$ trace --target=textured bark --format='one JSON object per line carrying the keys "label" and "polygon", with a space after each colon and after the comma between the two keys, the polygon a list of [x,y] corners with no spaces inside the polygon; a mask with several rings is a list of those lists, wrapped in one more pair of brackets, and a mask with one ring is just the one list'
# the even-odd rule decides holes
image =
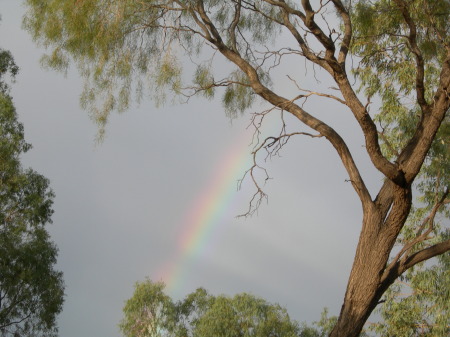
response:
{"label": "textured bark", "polygon": [[[382,277],[396,239],[408,216],[411,205],[411,191],[409,187],[404,188],[395,185],[391,186],[392,196],[384,194],[383,197],[390,206],[390,213],[385,217],[384,207],[379,207],[374,203],[368,207],[363,219],[363,225],[351,273],[349,279],[343,305],[337,323],[330,336],[358,336],[362,329],[367,319],[376,306],[384,292],[395,279],[389,281],[382,282]],[[381,201],[378,205],[386,205]]]}

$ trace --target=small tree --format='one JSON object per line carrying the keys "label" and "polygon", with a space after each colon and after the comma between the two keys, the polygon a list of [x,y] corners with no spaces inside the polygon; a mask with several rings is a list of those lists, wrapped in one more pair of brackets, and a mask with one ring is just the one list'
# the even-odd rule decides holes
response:
{"label": "small tree", "polygon": [[[407,270],[450,249],[450,240],[434,241],[429,239],[435,232],[434,217],[448,209],[449,176],[448,163],[449,146],[450,68],[450,3],[446,0],[303,1],[267,0],[183,0],[113,1],[91,0],[72,1],[50,0],[27,0],[29,10],[25,24],[35,40],[52,49],[44,61],[51,67],[64,70],[72,60],[88,80],[81,101],[103,129],[111,111],[127,109],[133,88],[142,93],[147,78],[158,99],[168,91],[185,98],[197,94],[210,98],[222,88],[222,101],[228,114],[234,116],[250,107],[257,97],[270,106],[268,110],[255,114],[253,120],[258,132],[267,115],[280,113],[281,119],[280,133],[260,138],[253,152],[254,164],[248,172],[257,189],[249,210],[251,214],[265,196],[256,172],[260,168],[257,155],[263,149],[274,155],[292,136],[305,135],[326,139],[334,148],[360,201],[363,212],[361,232],[341,311],[331,336],[357,336],[389,286]],[[377,193],[370,193],[343,135],[319,118],[310,100],[312,96],[334,100],[352,114],[365,141],[365,149],[373,166],[384,178]],[[293,68],[306,63],[321,71],[317,74],[334,82],[334,89],[306,88],[300,77],[288,76],[293,94],[277,90],[271,81],[286,61]],[[400,234],[408,220],[413,202],[413,191],[420,192],[425,209],[421,222],[411,222],[410,230]],[[190,83],[183,84],[182,60],[193,60],[196,67]],[[213,66],[218,55],[229,61],[231,69],[220,68],[220,75],[215,74]],[[284,114],[290,114],[295,120],[286,125]],[[393,250],[396,241],[403,245],[397,255]],[[275,40],[281,33],[286,39]]]}
{"label": "small tree", "polygon": [[172,299],[163,292],[165,286],[162,282],[154,283],[149,280],[144,282],[135,284],[135,290],[133,296],[126,303],[125,307],[123,308],[124,318],[119,326],[121,330],[126,337],[149,337],[170,336],[174,329],[176,318],[175,319],[176,310]]}
{"label": "small tree", "polygon": [[0,51],[0,335],[5,336],[55,336],[57,332],[56,315],[61,312],[64,294],[64,286],[61,272],[54,270],[58,250],[50,239],[45,227],[51,220],[54,193],[50,190],[48,180],[31,169],[25,170],[20,165],[20,155],[26,152],[31,146],[24,141],[23,126],[17,120],[17,116],[3,76],[9,73],[15,77],[18,69],[10,53],[5,51]]}

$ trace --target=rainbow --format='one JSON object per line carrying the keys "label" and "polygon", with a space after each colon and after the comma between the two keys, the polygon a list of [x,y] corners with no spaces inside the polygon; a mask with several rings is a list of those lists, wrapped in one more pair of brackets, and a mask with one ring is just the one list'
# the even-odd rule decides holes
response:
{"label": "rainbow", "polygon": [[238,180],[249,166],[249,162],[251,158],[249,145],[246,136],[236,142],[221,158],[215,167],[213,176],[209,181],[206,188],[198,195],[193,204],[183,218],[181,225],[182,229],[177,241],[177,251],[174,257],[162,267],[157,278],[166,283],[166,290],[170,293],[176,292],[182,284],[190,265],[199,257],[204,254],[207,248],[213,246],[211,242],[218,235],[215,235],[223,223],[222,221],[229,212],[232,202],[236,196]]}

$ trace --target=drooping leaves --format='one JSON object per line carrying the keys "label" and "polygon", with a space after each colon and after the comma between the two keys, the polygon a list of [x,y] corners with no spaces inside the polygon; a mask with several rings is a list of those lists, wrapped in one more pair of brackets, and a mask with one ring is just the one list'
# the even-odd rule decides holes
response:
{"label": "drooping leaves", "polygon": [[[36,41],[50,49],[49,53],[41,59],[44,65],[57,70],[66,71],[72,59],[86,79],[85,88],[81,97],[82,106],[90,111],[92,117],[99,125],[102,134],[110,112],[114,110],[121,111],[127,109],[135,93],[135,99],[139,100],[141,95],[145,94],[145,88],[150,89],[157,104],[165,103],[168,93],[173,96],[182,94],[192,88],[209,98],[213,97],[214,85],[210,65],[206,74],[206,67],[200,67],[190,81],[182,77],[182,69],[179,59],[186,54],[192,59],[200,55],[205,44],[205,31],[196,25],[192,9],[197,3],[190,1],[147,1],[143,2],[129,1],[108,1],[90,0],[62,2],[58,0],[45,1],[27,0],[29,11],[23,24]],[[274,39],[280,28],[272,19],[280,20],[280,11],[264,1],[254,1],[253,6],[263,15],[243,9],[234,30],[230,26],[237,4],[227,1],[209,1],[202,2],[205,11],[211,13],[216,29],[224,34],[224,43],[234,45],[236,50],[251,63],[256,63],[259,56],[254,54],[253,47]],[[248,94],[250,90],[232,83],[224,93],[223,101],[230,117],[248,108],[253,103],[253,96]],[[236,72],[232,72],[223,81],[236,81]],[[239,74],[239,81],[243,83],[249,82]]]}

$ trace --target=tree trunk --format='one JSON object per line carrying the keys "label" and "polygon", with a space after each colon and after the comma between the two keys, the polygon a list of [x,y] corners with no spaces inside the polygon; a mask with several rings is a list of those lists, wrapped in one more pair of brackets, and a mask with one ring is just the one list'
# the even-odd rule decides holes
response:
{"label": "tree trunk", "polygon": [[379,194],[384,200],[379,200],[368,205],[363,205],[364,209],[363,227],[361,233],[344,300],[338,320],[329,337],[348,337],[359,336],[368,318],[377,305],[382,295],[395,279],[382,280],[383,273],[386,267],[392,249],[397,237],[405,222],[411,206],[411,191],[409,187],[400,187],[393,184],[392,192],[385,195]]}

